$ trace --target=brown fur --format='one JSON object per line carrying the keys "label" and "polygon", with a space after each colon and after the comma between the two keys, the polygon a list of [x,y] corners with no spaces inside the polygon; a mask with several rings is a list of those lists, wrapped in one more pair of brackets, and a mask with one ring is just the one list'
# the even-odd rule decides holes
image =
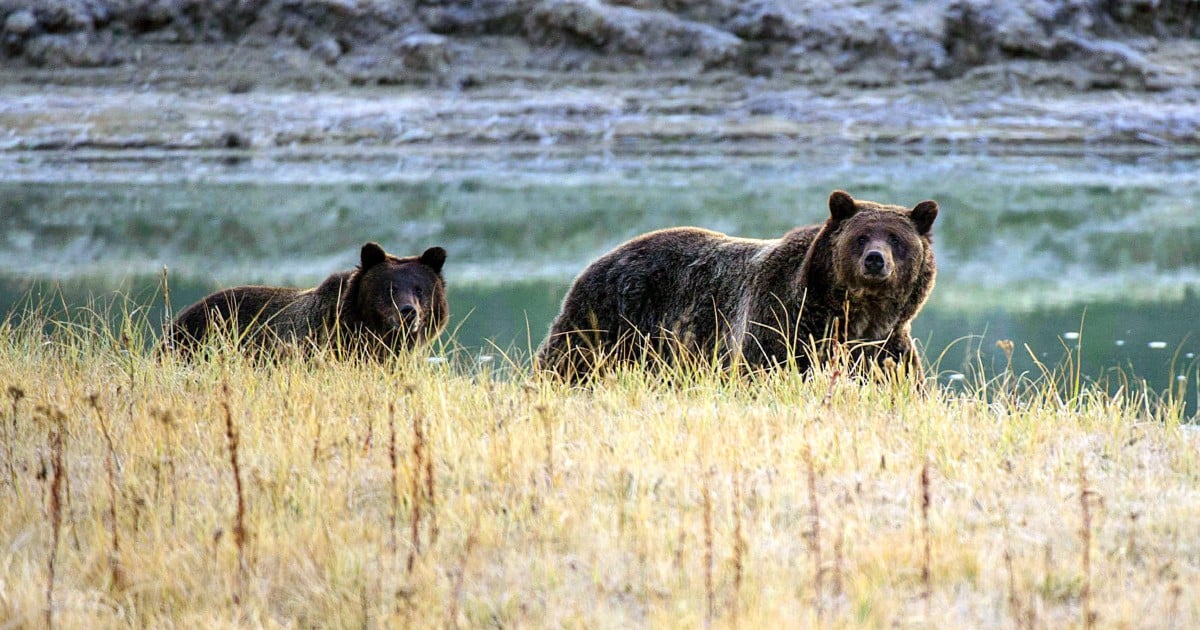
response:
{"label": "brown fur", "polygon": [[913,210],[854,199],[840,190],[830,196],[830,218],[823,224],[795,228],[780,239],[763,240],[735,238],[699,228],[671,228],[636,237],[595,261],[577,277],[536,356],[536,366],[573,381],[613,362],[673,361],[680,352],[728,365],[741,359],[756,369],[793,362],[805,371],[814,359],[810,352],[824,340],[866,342],[858,352],[879,360],[889,358],[921,368],[910,337],[910,324],[933,288],[936,271],[929,233],[938,210],[935,201],[921,202]]}
{"label": "brown fur", "polygon": [[232,334],[241,348],[256,353],[284,346],[299,346],[303,351],[332,344],[349,351],[377,357],[427,344],[445,328],[449,313],[441,271],[447,253],[440,247],[428,248],[422,255],[402,258],[388,255],[377,243],[366,243],[361,250],[361,264],[355,269],[334,274],[312,289],[254,286],[236,287],[211,294],[181,312],[169,328],[164,346],[186,357],[191,355],[208,336],[221,330]]}

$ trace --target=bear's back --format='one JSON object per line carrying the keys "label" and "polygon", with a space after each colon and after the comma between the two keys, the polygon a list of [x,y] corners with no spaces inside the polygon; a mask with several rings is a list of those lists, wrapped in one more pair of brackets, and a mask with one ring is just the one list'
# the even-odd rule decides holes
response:
{"label": "bear's back", "polygon": [[304,310],[305,295],[312,292],[293,288],[260,286],[241,286],[219,291],[209,295],[181,312],[171,325],[170,338],[175,348],[186,352],[192,350],[208,334],[216,330],[234,333],[248,341],[261,344],[263,331],[269,328],[284,336],[294,339],[307,335],[307,326],[303,332],[295,329],[300,320],[299,313]]}

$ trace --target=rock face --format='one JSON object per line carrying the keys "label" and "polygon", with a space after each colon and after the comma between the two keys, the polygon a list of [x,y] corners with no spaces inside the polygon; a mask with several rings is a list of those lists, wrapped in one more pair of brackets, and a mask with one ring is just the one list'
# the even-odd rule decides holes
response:
{"label": "rock face", "polygon": [[547,0],[535,8],[526,24],[526,33],[534,42],[551,45],[576,46],[605,53],[626,54],[653,60],[672,59],[697,61],[707,67],[720,65],[736,60],[743,42],[739,37],[713,26],[685,19],[666,11],[658,10],[641,10],[630,7],[609,5],[597,0]]}
{"label": "rock face", "polygon": [[23,37],[30,34],[37,28],[38,24],[37,20],[32,11],[25,9],[20,9],[9,14],[4,22],[4,33],[19,37]]}
{"label": "rock face", "polygon": [[793,76],[812,84],[842,79],[867,86],[956,78],[999,63],[1014,66],[1006,75],[1038,74],[1038,79],[1081,87],[1149,89],[1196,86],[1200,11],[1195,2],[1150,2],[1146,0],[1024,0],[1012,4],[975,0],[935,0],[923,3],[774,0],[437,0],[0,0],[1,61],[51,69],[145,63],[145,47],[238,44],[240,49],[278,51],[292,47],[315,61],[310,77],[314,83],[478,83],[492,76],[533,71],[568,72],[595,70],[614,72],[653,70],[686,73],[707,69],[759,76]]}

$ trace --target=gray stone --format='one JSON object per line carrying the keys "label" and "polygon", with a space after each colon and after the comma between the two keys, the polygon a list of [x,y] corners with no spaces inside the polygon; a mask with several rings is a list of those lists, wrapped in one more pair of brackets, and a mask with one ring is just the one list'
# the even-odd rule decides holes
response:
{"label": "gray stone", "polygon": [[32,11],[26,9],[22,9],[9,14],[4,23],[4,30],[8,33],[20,36],[26,36],[33,32],[38,26],[38,22]]}
{"label": "gray stone", "polygon": [[395,47],[395,52],[401,59],[405,68],[413,71],[439,73],[445,71],[450,63],[450,55],[447,38],[440,35],[425,33],[406,35]]}
{"label": "gray stone", "polygon": [[595,0],[547,0],[536,8],[527,22],[527,31],[532,39],[546,43],[585,43],[603,51],[626,53],[653,59],[680,58],[698,59],[706,65],[717,65],[732,60],[740,51],[742,40],[737,36],[710,25],[683,19],[671,13],[657,10],[645,11],[627,7],[614,7]]}
{"label": "gray stone", "polygon": [[104,21],[108,16],[109,12],[105,2],[95,2],[88,0],[42,0],[34,3],[39,21],[45,30],[57,32],[89,31],[93,29],[97,21]]}
{"label": "gray stone", "polygon": [[332,37],[324,37],[313,43],[309,49],[314,56],[325,63],[332,65],[341,57],[344,51],[338,41]]}
{"label": "gray stone", "polygon": [[95,67],[110,66],[120,62],[119,57],[113,53],[109,47],[97,42],[91,41],[85,33],[77,33],[73,35],[63,35],[53,34],[36,36],[28,40],[25,47],[25,56],[32,64],[52,69],[62,69],[70,67]]}

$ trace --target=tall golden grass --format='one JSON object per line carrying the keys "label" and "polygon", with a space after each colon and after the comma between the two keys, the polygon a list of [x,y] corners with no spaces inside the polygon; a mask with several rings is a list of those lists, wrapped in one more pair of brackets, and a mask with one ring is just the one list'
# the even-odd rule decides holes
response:
{"label": "tall golden grass", "polygon": [[198,363],[182,363],[149,350],[152,325],[135,307],[63,322],[34,309],[0,327],[0,628],[52,626],[585,627],[1200,627],[1200,446],[1175,395],[1160,397],[1132,387],[1113,394],[1082,381],[1071,363],[1027,378],[1010,373],[925,396],[906,379],[857,380],[836,364],[803,376],[784,370],[748,379],[693,365],[668,374],[623,368],[582,389],[531,378],[523,360],[485,370],[409,357],[382,364],[332,359],[247,361],[218,342]]}

